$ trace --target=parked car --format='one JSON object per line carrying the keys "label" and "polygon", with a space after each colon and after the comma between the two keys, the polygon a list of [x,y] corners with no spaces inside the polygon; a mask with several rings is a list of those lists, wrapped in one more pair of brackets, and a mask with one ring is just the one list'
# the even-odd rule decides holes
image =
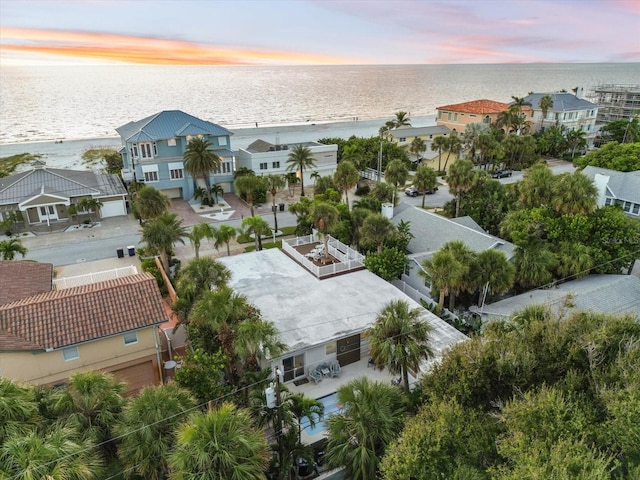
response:
{"label": "parked car", "polygon": [[408,196],[415,197],[424,193],[429,194],[433,194],[438,190],[437,186],[432,189],[428,189],[425,191],[420,191],[417,187],[413,186],[410,186],[412,187],[409,187],[405,190],[405,194]]}
{"label": "parked car", "polygon": [[511,177],[512,175],[512,171],[510,170],[499,170],[492,173],[492,178],[500,178]]}

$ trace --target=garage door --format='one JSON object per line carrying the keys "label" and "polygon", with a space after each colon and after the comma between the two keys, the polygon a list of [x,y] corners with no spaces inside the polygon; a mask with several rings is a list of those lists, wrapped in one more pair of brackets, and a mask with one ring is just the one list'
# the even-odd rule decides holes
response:
{"label": "garage door", "polygon": [[117,216],[126,215],[126,211],[125,202],[121,200],[116,201],[104,202],[102,207],[100,211],[101,218],[107,218]]}
{"label": "garage door", "polygon": [[161,191],[171,199],[173,199],[178,198],[178,199],[182,198],[182,188],[176,188],[172,189],[164,189]]}
{"label": "garage door", "polygon": [[126,382],[128,384],[127,395],[136,395],[143,387],[153,385],[156,383],[156,374],[153,363],[151,360],[135,365],[117,370],[110,371],[118,380]]}

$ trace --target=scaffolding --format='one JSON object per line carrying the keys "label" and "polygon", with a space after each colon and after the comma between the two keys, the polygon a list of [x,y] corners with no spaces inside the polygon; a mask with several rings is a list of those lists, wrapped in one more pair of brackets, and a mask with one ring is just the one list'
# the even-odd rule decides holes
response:
{"label": "scaffolding", "polygon": [[640,115],[640,85],[636,84],[602,84],[592,88],[589,95],[589,100],[599,106],[596,123],[607,123],[618,120],[627,120],[635,116]]}

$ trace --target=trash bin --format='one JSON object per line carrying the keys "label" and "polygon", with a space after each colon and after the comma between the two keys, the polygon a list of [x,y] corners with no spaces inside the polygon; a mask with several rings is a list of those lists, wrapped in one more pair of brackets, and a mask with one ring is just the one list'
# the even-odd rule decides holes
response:
{"label": "trash bin", "polygon": [[127,247],[129,257],[130,256],[135,256],[135,246],[132,245]]}
{"label": "trash bin", "polygon": [[280,203],[279,206],[279,211],[284,211],[285,209],[285,205],[284,203]]}
{"label": "trash bin", "polygon": [[124,250],[123,248],[119,248],[116,250],[117,254],[117,258],[123,258],[124,256]]}

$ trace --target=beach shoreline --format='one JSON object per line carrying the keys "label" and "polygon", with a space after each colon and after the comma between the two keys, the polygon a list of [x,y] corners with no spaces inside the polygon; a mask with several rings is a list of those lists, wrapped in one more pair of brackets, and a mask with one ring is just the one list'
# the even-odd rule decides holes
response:
{"label": "beach shoreline", "polygon": [[[344,122],[310,122],[280,125],[269,125],[241,128],[228,128],[233,134],[231,138],[231,146],[234,151],[247,147],[256,140],[261,139],[274,144],[295,143],[314,141],[324,138],[338,138],[347,139],[353,136],[369,138],[378,135],[379,128],[390,118],[369,120],[356,120]],[[111,148],[120,149],[122,146],[120,138],[114,135],[113,137],[104,137],[48,141],[0,144],[0,158],[26,153],[41,155],[41,159],[46,162],[48,166],[54,168],[83,169],[87,168],[81,157],[83,152],[92,148]],[[435,115],[411,118],[412,126],[417,127],[435,125]],[[16,172],[27,170],[29,166],[22,165]]]}

